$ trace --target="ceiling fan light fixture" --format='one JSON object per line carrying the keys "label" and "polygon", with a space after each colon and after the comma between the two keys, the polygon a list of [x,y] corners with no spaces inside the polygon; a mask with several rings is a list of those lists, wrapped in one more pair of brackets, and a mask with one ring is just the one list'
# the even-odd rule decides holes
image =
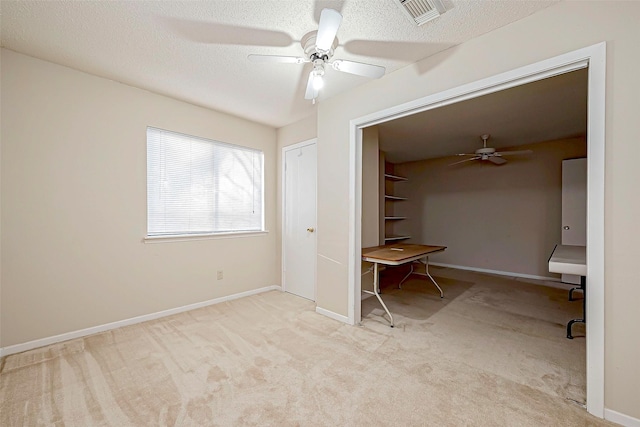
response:
{"label": "ceiling fan light fixture", "polygon": [[247,57],[254,62],[277,63],[294,63],[299,64],[312,62],[313,68],[309,73],[304,98],[310,100],[314,103],[324,85],[325,64],[339,71],[370,78],[381,78],[386,72],[386,67],[346,60],[330,61],[338,45],[337,33],[342,21],[342,16],[338,11],[331,9],[322,9],[318,29],[305,34],[300,41],[304,52],[304,57],[297,57],[277,55],[262,55],[252,54]]}
{"label": "ceiling fan light fixture", "polygon": [[323,88],[324,84],[323,75],[324,77],[324,69],[321,67],[316,67],[318,68],[314,68],[313,75],[313,80],[312,84],[315,91],[318,91]]}

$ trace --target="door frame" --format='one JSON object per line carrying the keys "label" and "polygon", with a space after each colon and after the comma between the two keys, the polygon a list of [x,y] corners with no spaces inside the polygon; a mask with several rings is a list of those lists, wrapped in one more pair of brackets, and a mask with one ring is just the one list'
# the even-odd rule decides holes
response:
{"label": "door frame", "polygon": [[302,148],[311,145],[316,145],[316,187],[315,191],[316,201],[316,218],[315,231],[316,235],[314,251],[314,272],[313,276],[314,280],[313,302],[317,301],[317,231],[317,192],[318,181],[317,176],[317,137],[300,142],[282,147],[281,156],[282,161],[281,168],[281,183],[282,193],[281,210],[282,214],[281,233],[281,263],[282,291],[286,291],[286,277],[285,272],[286,260],[285,241],[286,219],[286,152]]}
{"label": "door frame", "polygon": [[406,116],[477,97],[535,81],[584,68],[588,68],[588,102],[587,147],[588,168],[587,195],[587,274],[589,282],[589,297],[586,302],[586,314],[590,320],[586,324],[586,378],[587,412],[604,419],[604,376],[605,332],[604,302],[605,292],[604,246],[605,130],[606,43],[600,43],[570,52],[480,80],[382,110],[350,121],[349,154],[349,212],[348,319],[352,325],[361,321],[361,284],[359,267],[361,258],[361,219],[362,191],[358,184],[362,178],[362,132],[364,128]]}

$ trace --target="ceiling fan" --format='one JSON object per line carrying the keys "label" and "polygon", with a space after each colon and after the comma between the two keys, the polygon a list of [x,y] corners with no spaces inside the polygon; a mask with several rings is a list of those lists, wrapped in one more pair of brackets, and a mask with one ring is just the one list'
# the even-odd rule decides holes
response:
{"label": "ceiling fan", "polygon": [[331,60],[338,43],[336,36],[342,21],[342,15],[336,10],[327,8],[322,10],[319,21],[318,30],[306,34],[300,41],[304,51],[304,57],[250,54],[247,59],[255,62],[292,63],[298,64],[307,63],[313,63],[313,68],[309,75],[306,88],[305,99],[315,101],[324,83],[325,66],[329,66],[335,70],[371,78],[381,78],[385,72],[385,67],[370,64],[338,59]]}
{"label": "ceiling fan", "polygon": [[450,166],[474,160],[488,161],[497,165],[501,165],[507,162],[507,161],[501,157],[509,155],[524,155],[533,153],[533,150],[505,151],[499,152],[494,149],[496,148],[487,147],[487,141],[491,135],[485,134],[480,136],[483,141],[483,147],[478,149],[473,154],[461,153],[456,156],[472,156],[470,158],[450,164]]}

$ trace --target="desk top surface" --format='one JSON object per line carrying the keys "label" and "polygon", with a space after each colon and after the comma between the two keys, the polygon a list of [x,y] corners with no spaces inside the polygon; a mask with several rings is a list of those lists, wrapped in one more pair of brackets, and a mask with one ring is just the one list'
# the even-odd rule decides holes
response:
{"label": "desk top surface", "polygon": [[411,244],[396,243],[396,244],[387,245],[365,248],[362,249],[362,258],[367,261],[400,263],[414,259],[417,257],[423,257],[429,254],[446,250],[446,246],[438,246]]}
{"label": "desk top surface", "polygon": [[552,254],[549,260],[549,271],[554,273],[573,274],[584,276],[586,276],[586,246],[557,245]]}
{"label": "desk top surface", "polygon": [[555,262],[560,262],[576,264],[586,264],[586,246],[561,245],[557,245],[553,252],[551,256],[550,261]]}

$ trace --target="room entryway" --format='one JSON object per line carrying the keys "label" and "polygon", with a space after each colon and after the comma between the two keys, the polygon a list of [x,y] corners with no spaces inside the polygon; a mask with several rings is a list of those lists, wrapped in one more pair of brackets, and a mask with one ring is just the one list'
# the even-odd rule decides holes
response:
{"label": "room entryway", "polygon": [[605,118],[604,111],[605,89],[605,44],[601,43],[461,86],[351,120],[350,155],[350,219],[350,249],[352,256],[349,266],[349,321],[355,324],[361,319],[361,273],[359,268],[361,256],[361,212],[362,192],[358,184],[362,171],[362,129],[412,114],[506,89],[585,68],[588,70],[588,93],[587,166],[589,177],[587,185],[588,202],[587,207],[587,271],[590,298],[586,300],[586,315],[590,320],[586,325],[586,357],[589,362],[586,367],[586,399],[588,412],[599,417],[604,417],[604,289],[604,174]]}

